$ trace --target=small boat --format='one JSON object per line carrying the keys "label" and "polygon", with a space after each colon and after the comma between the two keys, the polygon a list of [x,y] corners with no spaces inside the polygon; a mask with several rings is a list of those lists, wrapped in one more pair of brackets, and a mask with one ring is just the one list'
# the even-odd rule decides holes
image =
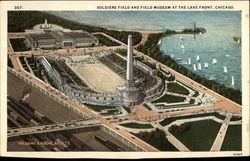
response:
{"label": "small boat", "polygon": [[181,49],[184,49],[185,48],[183,44],[181,45]]}
{"label": "small boat", "polygon": [[217,59],[213,58],[212,63],[213,64],[217,64]]}
{"label": "small boat", "polygon": [[231,84],[233,87],[235,83],[234,80],[234,76],[231,76]]}
{"label": "small boat", "polygon": [[196,60],[199,61],[200,60],[200,56],[198,55],[197,54]]}
{"label": "small boat", "polygon": [[223,66],[224,73],[227,73],[227,67],[225,66]]}
{"label": "small boat", "polygon": [[176,58],[177,62],[178,61],[182,60],[182,58]]}
{"label": "small boat", "polygon": [[194,71],[196,71],[197,70],[196,65],[197,64],[193,64]]}
{"label": "small boat", "polygon": [[224,56],[228,57],[231,55],[227,54]]}
{"label": "small boat", "polygon": [[210,75],[209,80],[216,80],[216,77],[215,76],[211,76]]}
{"label": "small boat", "polygon": [[181,35],[180,40],[183,42],[184,39]]}
{"label": "small boat", "polygon": [[198,64],[198,68],[201,72],[201,63]]}
{"label": "small boat", "polygon": [[188,59],[188,64],[191,65],[191,58]]}
{"label": "small boat", "polygon": [[180,64],[189,64],[185,61],[181,61]]}
{"label": "small boat", "polygon": [[204,64],[205,69],[206,68],[208,68],[208,63],[206,61]]}
{"label": "small boat", "polygon": [[175,54],[170,54],[170,57],[173,57],[171,58],[175,57]]}
{"label": "small boat", "polygon": [[158,43],[158,45],[161,45],[162,41],[162,39],[160,39]]}

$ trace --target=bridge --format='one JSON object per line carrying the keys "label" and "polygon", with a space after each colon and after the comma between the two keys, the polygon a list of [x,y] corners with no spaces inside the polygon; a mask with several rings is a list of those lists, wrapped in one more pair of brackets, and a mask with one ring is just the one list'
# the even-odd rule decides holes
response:
{"label": "bridge", "polygon": [[66,130],[70,130],[74,129],[90,127],[95,126],[101,125],[101,122],[97,120],[77,120],[79,121],[74,121],[62,123],[53,124],[37,126],[27,127],[22,128],[8,129],[7,137],[9,138],[10,137],[21,136],[26,135],[43,133],[61,131]]}

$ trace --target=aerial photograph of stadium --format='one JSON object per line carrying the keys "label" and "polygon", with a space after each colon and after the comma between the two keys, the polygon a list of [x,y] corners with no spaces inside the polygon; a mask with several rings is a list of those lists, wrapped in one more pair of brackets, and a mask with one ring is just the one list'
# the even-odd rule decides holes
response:
{"label": "aerial photograph of stadium", "polygon": [[112,151],[127,152],[197,152],[242,151],[242,89],[241,58],[242,54],[241,35],[241,11],[236,11],[91,11],[8,11],[8,32],[7,103],[7,152],[58,151],[91,151],[108,152]]}

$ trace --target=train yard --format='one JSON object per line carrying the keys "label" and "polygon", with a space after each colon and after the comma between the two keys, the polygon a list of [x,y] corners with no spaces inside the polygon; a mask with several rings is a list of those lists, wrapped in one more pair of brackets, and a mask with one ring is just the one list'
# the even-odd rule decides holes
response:
{"label": "train yard", "polygon": [[[83,142],[82,140],[75,136],[75,133],[84,133],[84,131],[100,131],[98,126],[93,128],[89,127],[89,129],[85,130],[78,130],[69,131],[51,132],[39,134],[23,135],[21,136],[8,138],[8,142],[16,142],[20,147],[25,146],[29,146],[31,151],[93,151],[97,150]],[[12,98],[13,97],[8,96],[8,125],[9,129],[18,129],[26,127],[32,128],[33,126],[44,125],[49,126],[51,123],[53,126],[53,121],[44,116],[30,106],[24,102],[19,102]],[[94,140],[98,143],[103,145],[106,151],[126,151],[108,139],[102,137],[98,134],[99,135],[94,135]]]}
{"label": "train yard", "polygon": [[[101,151],[117,151],[122,149],[131,150],[127,147],[123,148],[115,144],[116,140],[102,131],[99,126],[90,127],[68,130],[53,132],[48,132],[44,133],[44,129],[40,133],[10,137],[8,139],[8,151],[20,151],[24,149],[27,151]],[[21,129],[31,129],[40,126],[44,128],[48,128],[56,129],[58,124],[63,124],[68,127],[72,126],[76,122],[82,120],[84,123],[84,118],[78,116],[78,119],[74,120],[71,115],[67,115],[59,118],[47,117],[47,113],[46,113],[39,107],[34,104],[34,100],[29,98],[33,98],[34,96],[39,94],[39,91],[36,91],[32,88],[27,90],[27,84],[16,78],[11,74],[9,74],[9,78],[13,78],[14,81],[8,81],[8,87],[13,91],[8,93],[7,105],[8,131],[12,131],[16,132]],[[102,143],[95,139],[95,134],[103,136],[103,134],[108,141],[107,143]],[[51,109],[50,113],[55,111],[59,112],[63,112],[57,109]],[[46,107],[46,104],[49,104],[49,100],[48,102],[44,102],[43,107]],[[36,101],[39,96],[42,99],[41,95],[35,97]],[[92,137],[91,141],[88,140],[91,135]],[[68,110],[65,112],[69,113],[72,111]],[[11,88],[15,88],[17,90],[14,90]],[[62,129],[66,127],[60,127]]]}

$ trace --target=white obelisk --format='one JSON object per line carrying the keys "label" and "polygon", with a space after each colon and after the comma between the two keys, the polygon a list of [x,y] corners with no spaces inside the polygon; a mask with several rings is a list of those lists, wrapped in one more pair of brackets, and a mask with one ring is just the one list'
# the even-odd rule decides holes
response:
{"label": "white obelisk", "polygon": [[132,85],[134,83],[133,74],[133,51],[132,40],[132,36],[130,35],[128,36],[128,40],[127,55],[127,74],[126,79],[127,77],[127,82]]}

